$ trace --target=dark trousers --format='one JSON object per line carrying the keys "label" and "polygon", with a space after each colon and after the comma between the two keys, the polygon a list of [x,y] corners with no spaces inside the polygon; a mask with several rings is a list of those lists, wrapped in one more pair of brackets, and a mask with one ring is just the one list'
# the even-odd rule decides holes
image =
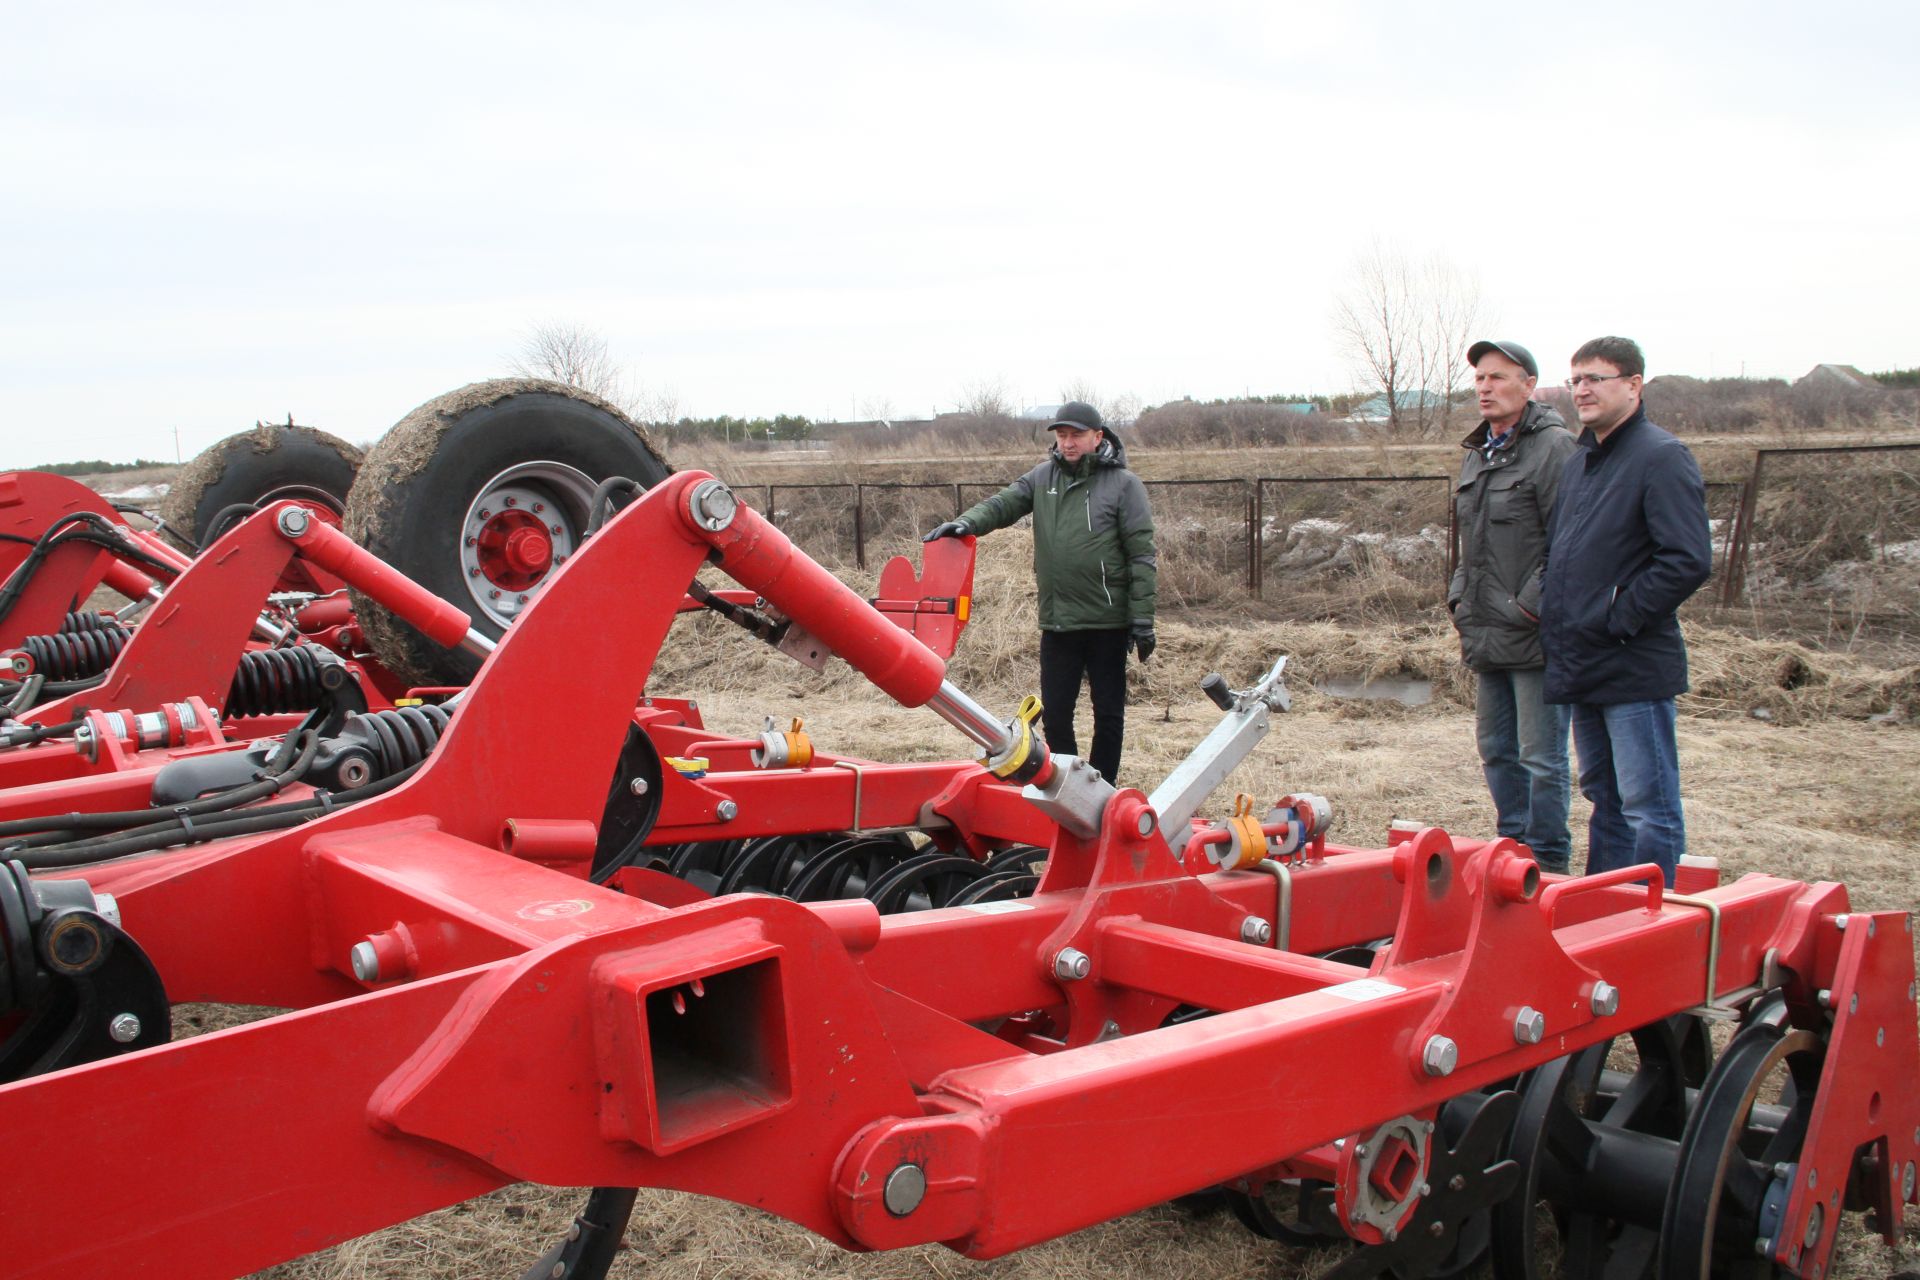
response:
{"label": "dark trousers", "polygon": [[1090,684],[1093,713],[1092,742],[1087,761],[1110,783],[1116,782],[1124,734],[1126,668],[1130,634],[1126,629],[1041,632],[1040,677],[1044,735],[1050,752],[1079,756],[1073,722],[1082,680]]}

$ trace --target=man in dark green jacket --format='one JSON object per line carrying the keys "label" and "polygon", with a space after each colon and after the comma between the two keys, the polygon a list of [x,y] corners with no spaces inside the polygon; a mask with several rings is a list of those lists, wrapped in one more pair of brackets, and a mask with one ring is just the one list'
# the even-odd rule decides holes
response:
{"label": "man in dark green jacket", "polygon": [[1063,405],[1050,428],[1056,439],[1047,461],[958,517],[935,528],[924,540],[948,536],[983,535],[1032,514],[1041,642],[1040,673],[1044,736],[1051,752],[1078,756],[1073,717],[1082,681],[1091,684],[1094,729],[1088,761],[1110,784],[1116,780],[1124,733],[1126,657],[1131,646],[1145,662],[1155,647],[1156,558],[1152,517],[1143,484],[1127,467],[1123,443],[1093,406],[1075,401]]}

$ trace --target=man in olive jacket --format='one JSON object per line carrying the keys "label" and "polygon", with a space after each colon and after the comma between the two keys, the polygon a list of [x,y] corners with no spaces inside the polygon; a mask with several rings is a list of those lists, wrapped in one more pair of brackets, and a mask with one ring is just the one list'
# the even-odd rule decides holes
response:
{"label": "man in olive jacket", "polygon": [[1449,587],[1448,606],[1461,638],[1463,660],[1477,675],[1477,738],[1485,777],[1496,808],[1498,834],[1526,844],[1543,870],[1565,874],[1570,868],[1568,710],[1545,701],[1539,601],[1548,530],[1564,465],[1579,446],[1558,412],[1531,399],[1539,375],[1536,360],[1526,348],[1508,341],[1479,341],[1468,350],[1483,422],[1461,442],[1466,450],[1455,498],[1461,557]]}
{"label": "man in olive jacket", "polygon": [[1051,752],[1078,756],[1073,717],[1083,680],[1091,686],[1094,728],[1088,761],[1110,784],[1116,781],[1124,733],[1126,659],[1130,646],[1144,663],[1153,652],[1157,573],[1153,523],[1144,485],[1127,467],[1124,445],[1093,406],[1075,401],[1063,405],[1050,428],[1056,438],[1047,460],[959,517],[937,527],[924,538],[987,534],[1032,514],[1040,638],[1040,677],[1044,736]]}

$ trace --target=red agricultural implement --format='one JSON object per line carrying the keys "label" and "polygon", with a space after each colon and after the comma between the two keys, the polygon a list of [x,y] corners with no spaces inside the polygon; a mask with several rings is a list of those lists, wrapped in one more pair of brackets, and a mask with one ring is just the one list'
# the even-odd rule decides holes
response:
{"label": "red agricultural implement", "polygon": [[[1114,787],[1036,738],[1032,702],[1003,719],[947,680],[943,659],[906,628],[928,584],[883,580],[879,607],[851,592],[708,475],[665,476],[556,563],[464,689],[434,705],[362,712],[328,697],[235,776],[182,775],[183,757],[141,776],[166,801],[123,821],[93,775],[45,783],[91,799],[0,823],[0,1132],[8,1141],[0,1251],[8,1276],[235,1276],[517,1181],[596,1188],[575,1227],[528,1276],[604,1275],[639,1187],[672,1187],[762,1207],[853,1250],[937,1243],[989,1258],[1168,1199],[1217,1189],[1254,1230],[1293,1243],[1357,1242],[1330,1275],[1456,1275],[1486,1254],[1500,1277],[1542,1276],[1561,1254],[1576,1275],[1825,1275],[1844,1212],[1867,1209],[1897,1239],[1920,1157],[1913,944],[1905,914],[1851,912],[1844,887],[1690,869],[1676,893],[1649,867],[1574,880],[1543,875],[1519,846],[1408,830],[1377,850],[1330,844],[1327,802],[1295,793],[1206,822],[1194,811],[1284,702],[1278,668],[1246,692],[1214,687],[1222,724],[1153,796]],[[646,695],[654,658],[709,562],[740,584],[735,617],[811,661],[837,654],[902,706],[927,708],[980,749],[981,760],[892,766],[824,753],[798,728],[716,739],[690,704]],[[251,516],[208,551],[246,568],[182,572],[121,656],[158,623],[239,652],[263,594],[299,548],[444,644],[470,616],[282,503]],[[271,1006],[276,1017],[170,1042],[169,1007],[195,1001]],[[82,1233],[52,1229],[106,1175]],[[226,601],[187,602],[197,576],[225,585]]]}

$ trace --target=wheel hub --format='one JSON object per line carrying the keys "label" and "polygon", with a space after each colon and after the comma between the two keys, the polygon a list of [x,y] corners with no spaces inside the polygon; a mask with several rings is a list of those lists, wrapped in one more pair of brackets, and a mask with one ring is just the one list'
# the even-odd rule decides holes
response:
{"label": "wheel hub", "polygon": [[461,528],[460,561],[469,592],[481,609],[504,627],[530,602],[532,592],[576,550],[588,515],[586,508],[594,482],[572,467],[553,462],[532,462],[509,469],[489,481],[473,499]]}

